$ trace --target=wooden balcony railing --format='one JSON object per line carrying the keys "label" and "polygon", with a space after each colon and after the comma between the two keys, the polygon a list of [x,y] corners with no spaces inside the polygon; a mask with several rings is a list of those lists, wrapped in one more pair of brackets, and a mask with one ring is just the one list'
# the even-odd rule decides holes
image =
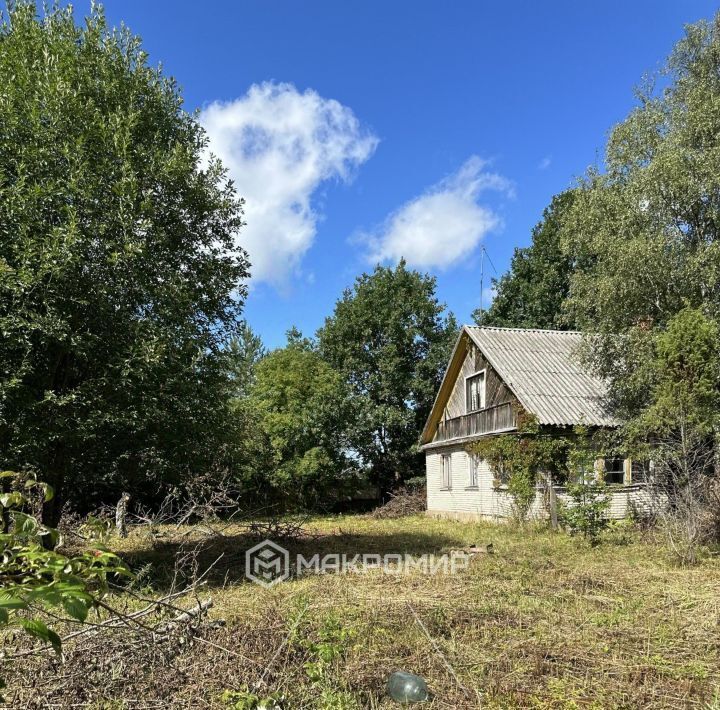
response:
{"label": "wooden balcony railing", "polygon": [[517,425],[517,416],[516,409],[512,402],[508,402],[450,419],[439,422],[436,436],[433,442],[445,441],[477,435],[487,434],[515,429]]}

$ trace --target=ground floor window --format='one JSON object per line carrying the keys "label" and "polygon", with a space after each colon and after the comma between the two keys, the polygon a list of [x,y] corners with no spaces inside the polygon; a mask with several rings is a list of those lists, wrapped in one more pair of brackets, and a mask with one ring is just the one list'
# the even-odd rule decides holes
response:
{"label": "ground floor window", "polygon": [[624,459],[619,457],[614,457],[604,459],[604,480],[606,484],[624,484],[624,479],[625,468],[624,465]]}
{"label": "ground floor window", "polygon": [[452,458],[450,454],[442,454],[442,485],[443,489],[448,489],[448,490],[452,488]]}
{"label": "ground floor window", "polygon": [[474,488],[478,487],[478,475],[479,457],[474,454],[468,454],[467,458],[468,464],[468,488]]}

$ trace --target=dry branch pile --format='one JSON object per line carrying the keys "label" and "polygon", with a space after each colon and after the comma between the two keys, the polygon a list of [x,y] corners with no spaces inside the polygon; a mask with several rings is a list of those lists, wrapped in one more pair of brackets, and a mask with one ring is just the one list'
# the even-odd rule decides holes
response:
{"label": "dry branch pile", "polygon": [[373,511],[372,516],[379,519],[398,518],[423,513],[427,507],[427,497],[425,488],[402,488],[396,494],[391,494],[391,498],[384,504]]}

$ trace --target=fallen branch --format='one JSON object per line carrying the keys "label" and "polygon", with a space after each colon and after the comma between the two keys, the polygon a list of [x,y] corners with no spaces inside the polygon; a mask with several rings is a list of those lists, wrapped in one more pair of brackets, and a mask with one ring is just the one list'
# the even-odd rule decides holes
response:
{"label": "fallen branch", "polygon": [[[85,628],[70,633],[60,638],[63,644],[70,640],[85,636],[105,630],[119,628],[127,625],[128,621],[134,622],[155,612],[159,606],[166,605],[169,601],[186,595],[196,590],[199,585],[195,585],[168,595],[152,602],[145,608],[129,614],[122,614],[113,608],[103,604],[101,606],[116,616],[100,623],[85,622]],[[21,657],[25,657],[52,650],[50,646],[45,645],[10,655],[6,655],[0,651],[0,658],[7,660],[13,660]],[[154,629],[138,624],[142,628],[154,633]]]}
{"label": "fallen branch", "polygon": [[155,633],[161,634],[165,634],[172,630],[173,626],[187,622],[204,614],[207,610],[213,606],[213,602],[211,598],[201,602],[191,609],[183,612],[179,614],[171,620],[155,628]]}

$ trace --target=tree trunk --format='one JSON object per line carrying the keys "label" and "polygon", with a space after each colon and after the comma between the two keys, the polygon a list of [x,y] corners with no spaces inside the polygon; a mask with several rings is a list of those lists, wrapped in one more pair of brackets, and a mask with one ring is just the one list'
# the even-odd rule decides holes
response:
{"label": "tree trunk", "polygon": [[550,516],[552,530],[556,531],[558,528],[558,512],[557,497],[551,475],[546,475],[546,482],[548,493],[548,497]]}
{"label": "tree trunk", "polygon": [[[63,507],[66,499],[65,484],[65,453],[63,444],[58,442],[51,457],[47,472],[43,479],[53,490],[53,494],[51,498],[43,503],[41,521],[44,526],[52,528],[57,528],[60,522]],[[55,545],[50,536],[43,536],[43,546],[51,550]]]}
{"label": "tree trunk", "polygon": [[129,501],[131,497],[129,493],[123,492],[120,499],[117,504],[116,509],[116,532],[119,537],[123,538],[127,537],[127,526],[126,519]]}

